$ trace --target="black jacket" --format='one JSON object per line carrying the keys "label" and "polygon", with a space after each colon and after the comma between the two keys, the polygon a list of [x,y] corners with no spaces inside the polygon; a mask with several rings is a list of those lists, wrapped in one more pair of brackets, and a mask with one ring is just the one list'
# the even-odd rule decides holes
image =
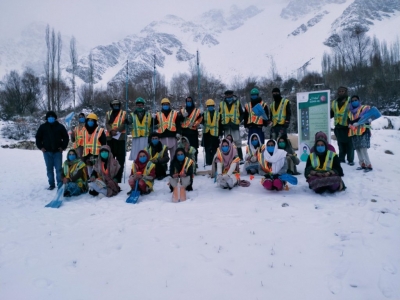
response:
{"label": "black jacket", "polygon": [[41,125],[40,126],[35,136],[36,140],[36,146],[40,149],[44,148],[47,152],[56,152],[60,151],[59,148],[62,148],[63,151],[67,148],[69,140],[69,136],[65,127],[57,121],[51,124],[47,122]]}

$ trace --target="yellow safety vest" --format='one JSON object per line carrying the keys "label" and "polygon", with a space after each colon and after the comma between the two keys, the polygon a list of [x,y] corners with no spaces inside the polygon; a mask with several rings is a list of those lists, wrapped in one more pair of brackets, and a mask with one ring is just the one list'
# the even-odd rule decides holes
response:
{"label": "yellow safety vest", "polygon": [[218,116],[219,116],[217,112],[214,112],[214,117],[215,118],[211,119],[211,115],[209,111],[208,111],[204,113],[204,132],[207,133],[209,132],[211,135],[217,137],[219,132],[219,127]]}
{"label": "yellow safety vest", "polygon": [[78,162],[71,166],[71,169],[67,162],[64,162],[63,167],[63,171],[65,178],[71,179],[71,177],[75,176],[78,170],[82,169],[82,178],[80,178],[75,182],[84,192],[87,191],[87,181],[86,164],[84,163],[80,160],[78,160]]}
{"label": "yellow safety vest", "polygon": [[334,156],[337,154],[329,150],[327,150],[325,161],[322,168],[318,167],[320,166],[320,161],[318,155],[316,155],[313,151],[310,155],[310,160],[313,168],[318,171],[329,171],[332,169]]}
{"label": "yellow safety vest", "polygon": [[332,111],[333,109],[334,115],[334,121],[335,125],[349,126],[348,125],[348,119],[347,121],[349,111],[348,108],[350,97],[347,98],[347,99],[340,109],[339,110],[338,102],[337,100],[333,100],[331,106]]}
{"label": "yellow safety vest", "polygon": [[85,129],[83,133],[83,156],[90,154],[94,155],[98,155],[100,151],[101,145],[100,141],[99,143],[99,138],[100,138],[104,130],[103,128],[97,127],[92,134],[89,134],[85,127]]}
{"label": "yellow safety vest", "polygon": [[[150,161],[149,160],[145,168],[143,173],[141,174],[144,176],[149,176],[151,172],[155,167],[155,164]],[[153,189],[154,180],[147,180],[143,178],[143,179],[147,186],[149,186],[149,187],[152,191]],[[136,168],[136,166],[134,162],[132,165],[132,174],[136,174],[137,173]]]}
{"label": "yellow safety vest", "polygon": [[190,128],[188,129],[196,130],[199,124],[200,124],[202,120],[201,116],[199,119],[200,114],[200,110],[196,108],[194,108],[190,115],[186,117],[185,118],[181,125],[182,128]]}
{"label": "yellow safety vest", "polygon": [[176,127],[176,119],[178,115],[179,114],[175,111],[170,111],[168,117],[164,117],[166,116],[161,112],[158,112],[156,116],[157,116],[158,124],[159,128],[158,129],[158,133],[163,133],[164,131],[168,129],[170,131],[174,132],[177,130]]}
{"label": "yellow safety vest", "polygon": [[232,104],[230,109],[229,111],[228,106],[225,101],[221,101],[219,110],[220,114],[221,122],[224,125],[228,124],[231,122],[236,125],[240,125],[240,115],[239,106],[240,104],[238,100],[233,103]]}
{"label": "yellow safety vest", "polygon": [[183,173],[187,173],[188,170],[193,163],[193,160],[188,157],[185,157],[185,160],[181,170],[179,173],[181,176]]}
{"label": "yellow safety vest", "polygon": [[131,132],[132,138],[143,137],[147,137],[148,135],[149,137],[152,118],[150,113],[146,111],[143,117],[142,122],[140,122],[139,118],[136,114],[132,113],[131,114],[132,119],[133,121],[132,126],[132,130]]}
{"label": "yellow safety vest", "polygon": [[[353,129],[350,126],[348,134],[349,137],[357,135],[359,136],[363,134],[366,130],[366,129],[370,127],[369,125],[363,124],[358,126]],[[349,119],[352,121],[358,118],[359,118],[359,116],[365,108],[369,108],[369,106],[363,105],[361,105],[358,109],[356,115],[352,116],[354,115],[349,110],[348,115]]]}
{"label": "yellow safety vest", "polygon": [[[264,125],[263,124],[263,118],[258,116],[253,112],[252,108],[251,103],[247,103],[245,106],[245,108],[249,115],[248,120],[248,124]],[[262,102],[261,105],[264,109],[265,105],[264,102],[263,104]]]}
{"label": "yellow safety vest", "polygon": [[150,155],[151,159],[163,158],[161,157],[163,157],[165,152],[167,149],[166,145],[163,145],[162,149],[161,151],[154,154],[154,157],[152,153],[152,148],[149,146],[147,146],[144,150]]}
{"label": "yellow safety vest", "polygon": [[[120,111],[116,117],[111,125],[112,130],[116,130],[118,128],[123,124],[124,124],[126,117],[126,112],[121,110]],[[112,111],[108,111],[107,114],[107,120],[109,120],[111,115]],[[125,133],[126,131],[124,128],[121,132],[121,133]],[[110,134],[107,130],[107,136],[110,136]]]}
{"label": "yellow safety vest", "polygon": [[284,125],[286,120],[286,110],[287,104],[288,106],[290,102],[288,99],[282,98],[278,108],[275,109],[275,101],[272,102],[270,106],[271,110],[273,126],[280,125]]}

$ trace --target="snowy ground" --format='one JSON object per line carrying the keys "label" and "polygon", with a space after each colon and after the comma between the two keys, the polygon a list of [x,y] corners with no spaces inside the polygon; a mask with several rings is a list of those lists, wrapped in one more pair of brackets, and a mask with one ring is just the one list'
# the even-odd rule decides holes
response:
{"label": "snowy ground", "polygon": [[[137,205],[125,204],[127,184],[122,184],[123,191],[114,198],[101,198],[84,195],[65,202],[60,209],[43,208],[57,192],[45,190],[47,183],[45,165],[40,151],[0,149],[3,170],[0,182],[0,299],[34,300],[57,299],[244,299],[299,299],[316,300],[341,299],[358,300],[400,299],[400,205],[399,201],[400,151],[400,130],[374,130],[370,153],[375,171],[366,174],[347,165],[343,165],[347,190],[333,195],[317,195],[309,190],[303,175],[298,176],[300,184],[280,193],[264,191],[257,176],[249,188],[239,187],[230,191],[217,188],[213,181],[204,176],[195,176],[194,191],[189,193],[190,200],[173,205],[166,180],[155,183],[155,193],[142,197]],[[394,155],[385,154],[384,150],[392,150]],[[298,169],[303,173],[304,163]]]}

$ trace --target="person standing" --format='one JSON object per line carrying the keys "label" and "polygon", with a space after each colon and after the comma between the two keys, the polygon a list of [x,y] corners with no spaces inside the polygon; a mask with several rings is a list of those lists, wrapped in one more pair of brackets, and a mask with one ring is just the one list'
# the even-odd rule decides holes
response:
{"label": "person standing", "polygon": [[199,142],[198,127],[202,121],[202,115],[199,109],[195,107],[195,104],[192,97],[188,96],[185,101],[187,106],[181,110],[182,115],[184,118],[181,125],[182,131],[182,135],[186,137],[189,141],[190,145],[196,149],[195,157],[195,162],[197,167],[198,154]]}
{"label": "person standing", "polygon": [[113,155],[118,161],[120,166],[118,173],[116,177],[119,183],[121,183],[122,176],[124,169],[126,153],[126,124],[128,124],[127,116],[126,112],[122,110],[122,103],[119,99],[115,99],[109,103],[112,110],[106,113],[106,120],[107,140],[107,144],[110,148]]}
{"label": "person standing", "polygon": [[131,130],[132,139],[131,150],[129,159],[133,161],[137,159],[137,154],[138,156],[139,151],[143,150],[148,144],[148,140],[150,133],[152,118],[151,113],[144,108],[145,102],[143,98],[140,97],[135,100],[136,107],[135,111],[130,114],[130,118],[129,123],[131,123],[132,131]]}
{"label": "person standing", "polygon": [[71,148],[75,149],[79,159],[80,157],[81,159],[83,152],[83,131],[85,126],[86,118],[84,113],[80,113],[78,117],[78,126],[76,126],[73,130],[71,134],[71,140],[73,143],[73,147]]}
{"label": "person standing", "polygon": [[350,97],[348,95],[348,88],[341,86],[343,87],[339,87],[337,92],[338,96],[337,99],[333,100],[331,104],[331,118],[334,118],[335,127],[334,130],[335,136],[336,136],[339,149],[339,161],[344,163],[347,155],[348,164],[352,166],[354,165],[354,151],[353,144],[349,136],[348,119]]}
{"label": "person standing", "polygon": [[234,141],[237,148],[237,152],[240,159],[241,163],[244,163],[243,159],[242,144],[239,127],[242,120],[244,116],[244,112],[240,102],[238,98],[231,89],[224,92],[224,100],[220,102],[219,111],[219,120],[221,129],[225,137],[229,134],[232,135]]}
{"label": "person standing", "polygon": [[276,140],[280,136],[287,134],[287,128],[289,127],[291,115],[290,101],[288,99],[281,97],[281,93],[279,88],[274,88],[272,91],[273,101],[270,106],[272,123],[271,134],[270,139]]}
{"label": "person standing", "polygon": [[49,184],[48,190],[53,190],[55,186],[54,169],[56,173],[57,186],[60,187],[62,184],[62,152],[67,148],[69,141],[69,136],[65,127],[57,121],[57,114],[53,111],[48,111],[46,114],[46,122],[40,125],[35,136],[36,141],[36,145],[43,153],[47,171],[48,182]]}
{"label": "person standing", "polygon": [[205,165],[211,165],[214,157],[219,146],[219,136],[221,136],[219,122],[219,114],[215,110],[215,103],[213,99],[207,99],[206,104],[207,110],[203,114],[202,125],[203,123],[203,131],[202,142],[205,152]]}
{"label": "person standing", "polygon": [[[262,102],[262,98],[259,95],[259,91],[257,88],[253,88],[250,93],[250,97],[251,99],[250,103],[246,103],[244,113],[244,127],[248,129],[248,145],[252,144],[251,143],[250,137],[253,134],[257,134],[260,140],[261,144],[264,144],[265,140],[263,126],[267,126],[271,123],[270,118],[271,118],[270,113],[268,106]],[[261,117],[256,115],[253,111],[253,108],[258,104],[260,104],[269,120],[265,120]]]}
{"label": "person standing", "polygon": [[160,140],[163,145],[167,146],[171,157],[175,157],[175,152],[177,148],[177,139],[182,138],[180,133],[181,129],[180,124],[183,120],[183,116],[178,112],[171,109],[170,99],[164,97],[161,101],[161,112],[157,112],[153,120],[155,125],[158,125],[158,129],[157,131],[159,134]]}

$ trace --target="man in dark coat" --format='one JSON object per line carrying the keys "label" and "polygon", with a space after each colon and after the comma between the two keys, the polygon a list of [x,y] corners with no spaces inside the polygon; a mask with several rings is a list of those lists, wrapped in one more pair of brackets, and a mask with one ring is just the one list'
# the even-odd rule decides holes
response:
{"label": "man in dark coat", "polygon": [[69,137],[66,128],[57,121],[57,115],[52,111],[48,111],[46,114],[46,122],[40,126],[36,134],[36,145],[43,153],[44,159],[46,164],[49,186],[48,190],[53,190],[55,187],[54,168],[56,172],[57,185],[59,188],[62,184],[62,152],[68,147]]}

